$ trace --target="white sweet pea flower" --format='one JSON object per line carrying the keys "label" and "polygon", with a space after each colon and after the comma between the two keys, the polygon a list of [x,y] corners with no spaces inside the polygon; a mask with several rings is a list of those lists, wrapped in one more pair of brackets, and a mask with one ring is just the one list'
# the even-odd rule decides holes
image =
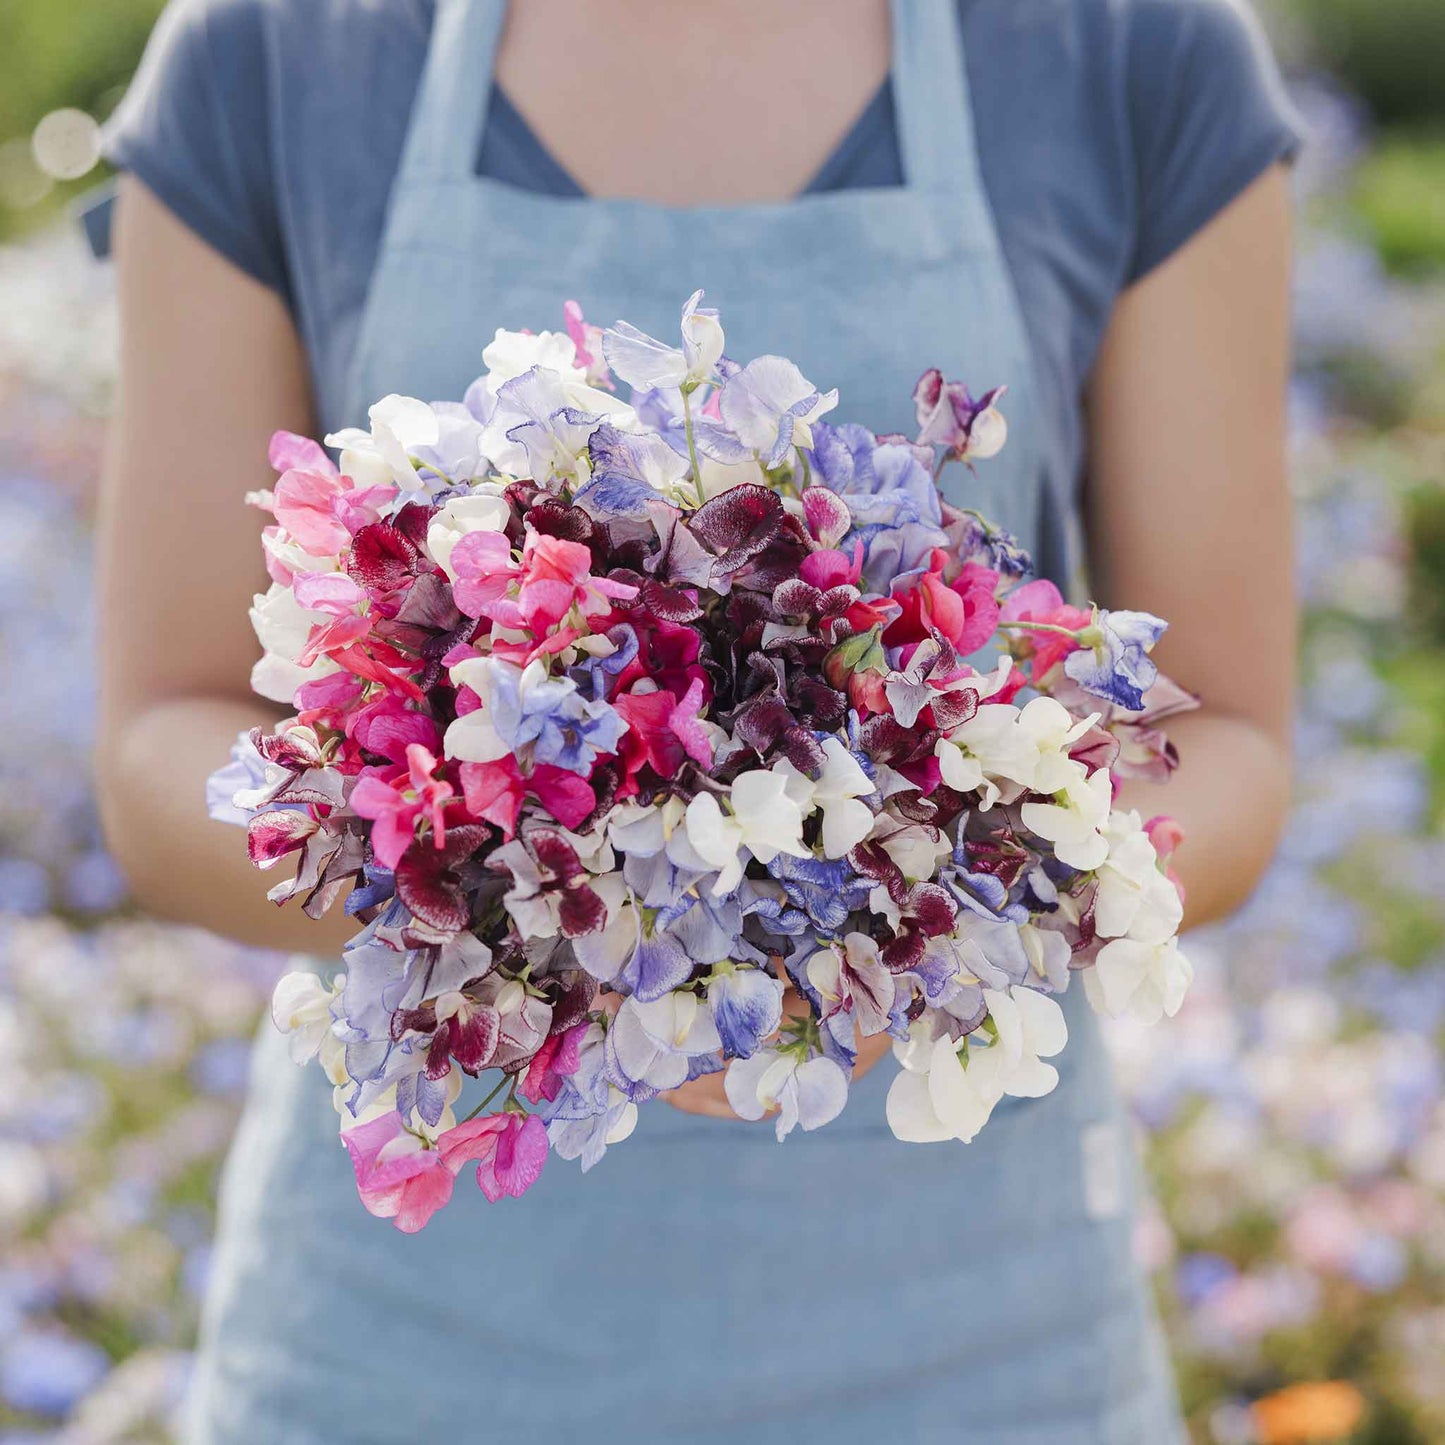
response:
{"label": "white sweet pea flower", "polygon": [[1001,797],[1010,802],[1023,789],[1054,794],[1072,778],[1068,749],[1089,730],[1098,715],[1079,721],[1052,697],[1036,697],[1020,709],[1008,704],[982,704],[972,718],[956,727],[936,743],[935,750],[944,782],[961,792],[983,791],[982,810],[990,809]]}
{"label": "white sweet pea flower", "polygon": [[[508,756],[513,751],[510,745],[498,732],[492,720],[489,702],[498,685],[498,669],[506,669],[514,675],[518,670],[500,659],[486,656],[463,659],[450,668],[450,679],[458,686],[467,686],[477,693],[482,705],[471,712],[458,716],[448,725],[443,742],[444,756],[468,762],[489,762]],[[547,678],[546,665],[539,660],[524,669],[516,686],[520,695]]]}
{"label": "white sweet pea flower", "polygon": [[405,492],[427,492],[427,487],[411,460],[418,448],[435,446],[440,439],[441,425],[437,414],[429,404],[412,397],[390,394],[369,408],[370,433],[351,427],[326,437],[326,445],[342,449],[341,469],[363,486],[393,482]]}
{"label": "white sweet pea flower", "polygon": [[1173,937],[1162,943],[1147,943],[1120,937],[1102,947],[1092,967],[1084,971],[1085,993],[1096,1011],[1118,1018],[1128,1018],[1148,1026],[1158,1022],[1163,1016],[1173,1016],[1179,1009],[1193,979],[1193,968]]}
{"label": "white sweet pea flower", "polygon": [[566,332],[543,331],[538,333],[525,333],[499,328],[481,354],[486,371],[481,384],[492,399],[502,385],[538,365],[555,372],[566,382],[587,384],[587,372],[577,361],[575,344]]}
{"label": "white sweet pea flower", "polygon": [[1146,944],[1163,944],[1177,933],[1184,909],[1177,889],[1159,867],[1158,856],[1135,810],[1112,814],[1104,831],[1109,847],[1108,857],[1098,871],[1098,883],[1093,907],[1096,932],[1104,938],[1127,937]]}
{"label": "white sweet pea flower", "polygon": [[505,532],[511,517],[511,508],[502,494],[502,487],[494,483],[479,483],[470,493],[449,499],[432,518],[428,527],[426,542],[427,550],[434,562],[443,568],[449,580],[455,584],[457,577],[450,564],[451,554],[457,542],[465,535],[474,531]]}
{"label": "white sweet pea flower", "polygon": [[319,557],[307,552],[280,525],[264,528],[262,541],[264,550],[268,557],[291,573],[315,572],[328,573],[340,570],[339,555]]}
{"label": "white sweet pea flower", "polygon": [[847,1101],[848,1081],[840,1065],[823,1055],[803,1059],[796,1049],[779,1050],[761,1049],[748,1058],[732,1060],[724,1076],[724,1086],[730,1106],[742,1118],[756,1122],[775,1109],[779,1111],[775,1127],[776,1136],[781,1142],[796,1125],[809,1132],[830,1122],[840,1113]]}
{"label": "white sweet pea flower", "polygon": [[255,595],[249,614],[254,631],[265,653],[252,668],[251,685],[254,691],[271,700],[290,705],[298,688],[305,682],[317,679],[337,670],[338,665],[328,657],[320,657],[304,668],[295,661],[303,651],[312,628],[329,620],[326,614],[301,606],[290,587],[273,582],[266,593]]}
{"label": "white sweet pea flower", "polygon": [[766,864],[782,852],[799,857],[812,856],[802,842],[803,809],[789,790],[789,778],[778,768],[745,772],[733,782],[729,800],[731,814],[724,813],[712,793],[701,792],[689,803],[686,818],[687,840],[697,855],[720,874],[711,891],[717,897],[735,889],[742,878],[744,862],[740,852],[745,849],[760,862]]}
{"label": "white sweet pea flower", "polygon": [[303,1065],[320,1055],[322,1066],[333,1085],[345,1084],[344,1046],[332,1030],[331,1006],[345,984],[345,975],[339,975],[329,987],[310,971],[298,970],[283,975],[278,981],[272,995],[271,1012],[276,1028],[288,1037],[288,1047],[293,1062]]}
{"label": "white sweet pea flower", "polygon": [[869,835],[875,818],[869,807],[857,799],[873,794],[876,788],[856,759],[840,739],[829,737],[822,742],[825,759],[817,781],[810,779],[785,759],[776,765],[788,780],[788,794],[799,803],[805,818],[816,808],[823,810],[822,840],[825,857],[840,858]]}
{"label": "white sweet pea flower", "polygon": [[1090,775],[1082,764],[1067,759],[1061,785],[1053,790],[1053,802],[1026,802],[1020,810],[1022,822],[1030,831],[1053,844],[1056,856],[1070,867],[1085,871],[1097,868],[1107,858],[1109,846],[1101,831],[1108,821],[1112,799],[1111,779],[1107,769],[1100,769]]}
{"label": "white sweet pea flower", "polygon": [[692,1055],[714,1053],[723,1046],[714,1024],[711,1011],[696,992],[691,990],[675,990],[651,1002],[632,1001],[637,1019],[648,1036],[663,1047]]}
{"label": "white sweet pea flower", "polygon": [[1040,1097],[1052,1091],[1058,1080],[1057,1070],[1042,1060],[1060,1053],[1068,1039],[1062,1010],[1051,996],[1023,987],[1010,992],[983,989],[991,1019],[960,1043],[945,1034],[929,1043],[927,1023],[915,1023],[907,1044],[895,1045],[895,1054],[904,1067],[888,1091],[887,1116],[895,1136],[907,1142],[936,1142],[950,1138],[969,1143],[981,1129],[1002,1097]]}

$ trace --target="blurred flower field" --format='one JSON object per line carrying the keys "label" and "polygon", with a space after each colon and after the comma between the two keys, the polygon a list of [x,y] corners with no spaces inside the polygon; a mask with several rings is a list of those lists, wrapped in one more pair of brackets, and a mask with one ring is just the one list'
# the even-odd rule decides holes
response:
{"label": "blurred flower field", "polygon": [[[1321,85],[1298,95],[1316,138],[1299,180],[1307,223],[1298,286],[1299,367],[1292,415],[1302,594],[1307,607],[1296,812],[1275,868],[1237,919],[1192,941],[1199,983],[1179,1019],[1153,1032],[1114,1031],[1117,1062],[1137,1112],[1156,1192],[1138,1243],[1157,1280],[1196,1441],[1223,1445],[1284,1445],[1339,1441],[1433,1445],[1445,1440],[1445,644],[1445,281],[1391,279],[1351,203],[1364,135],[1354,106]],[[248,1043],[278,959],[134,916],[100,838],[84,775],[93,711],[88,533],[115,342],[106,277],[67,231],[0,250],[0,974],[0,1445],[169,1440],[206,1275],[215,1176],[241,1103]]]}

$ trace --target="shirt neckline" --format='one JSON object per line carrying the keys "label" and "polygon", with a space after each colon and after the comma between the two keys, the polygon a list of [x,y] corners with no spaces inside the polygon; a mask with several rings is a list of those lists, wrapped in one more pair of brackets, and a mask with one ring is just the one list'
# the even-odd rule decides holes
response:
{"label": "shirt neckline", "polygon": [[[504,139],[512,148],[517,173],[534,177],[542,183],[532,188],[542,193],[573,199],[599,199],[586,190],[546,146],[500,84],[492,82],[484,133],[478,143],[473,170],[480,178],[490,174],[482,169],[487,141]],[[896,157],[898,148],[892,77],[886,77],[808,184],[793,198],[853,188],[848,184],[857,158],[880,134],[888,136]],[[895,173],[901,175],[901,157],[895,161]]]}

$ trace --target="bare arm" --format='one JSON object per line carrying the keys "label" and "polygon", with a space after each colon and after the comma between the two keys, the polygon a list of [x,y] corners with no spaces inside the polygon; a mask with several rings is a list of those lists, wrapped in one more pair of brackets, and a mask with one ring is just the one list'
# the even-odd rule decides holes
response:
{"label": "bare arm", "polygon": [[264,518],[242,501],[247,491],[268,484],[267,441],[278,426],[306,433],[312,424],[309,385],[299,340],[281,300],[205,245],[138,183],[126,177],[118,204],[116,248],[122,329],[121,388],[111,439],[99,518],[100,724],[96,760],[101,811],[109,841],[141,904],[161,916],[202,926],[259,945],[334,955],[356,926],[336,912],[319,923],[267,901],[265,890],[283,874],[259,874],[248,862],[241,830],[208,820],[204,803],[204,779],[223,762],[239,730],[273,722],[281,713],[249,692],[249,670],[259,651],[246,615],[253,594],[267,586],[259,540]]}
{"label": "bare arm", "polygon": [[1262,178],[1183,249],[1121,297],[1102,349],[1089,398],[1091,470],[1088,511],[1093,589],[1100,604],[1149,610],[1172,623],[1155,656],[1166,673],[1204,697],[1203,710],[1165,724],[1182,755],[1182,765],[1166,787],[1136,784],[1124,800],[1145,814],[1171,813],[1186,829],[1177,864],[1188,893],[1186,924],[1196,925],[1230,912],[1249,894],[1271,856],[1288,803],[1296,622],[1285,448],[1285,409],[1289,362],[1288,286],[1291,228],[1287,179],[1278,167]]}

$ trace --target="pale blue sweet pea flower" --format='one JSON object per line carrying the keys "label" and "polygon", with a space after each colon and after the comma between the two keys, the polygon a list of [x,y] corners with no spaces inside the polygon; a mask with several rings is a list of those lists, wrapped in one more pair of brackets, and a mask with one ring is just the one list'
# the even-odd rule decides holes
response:
{"label": "pale blue sweet pea flower", "polygon": [[1131,712],[1144,710],[1144,695],[1158,678],[1158,669],[1148,655],[1169,624],[1152,614],[1134,611],[1109,611],[1096,609],[1090,626],[1081,633],[1082,649],[1069,654],[1064,661],[1065,673],[1085,690]]}

